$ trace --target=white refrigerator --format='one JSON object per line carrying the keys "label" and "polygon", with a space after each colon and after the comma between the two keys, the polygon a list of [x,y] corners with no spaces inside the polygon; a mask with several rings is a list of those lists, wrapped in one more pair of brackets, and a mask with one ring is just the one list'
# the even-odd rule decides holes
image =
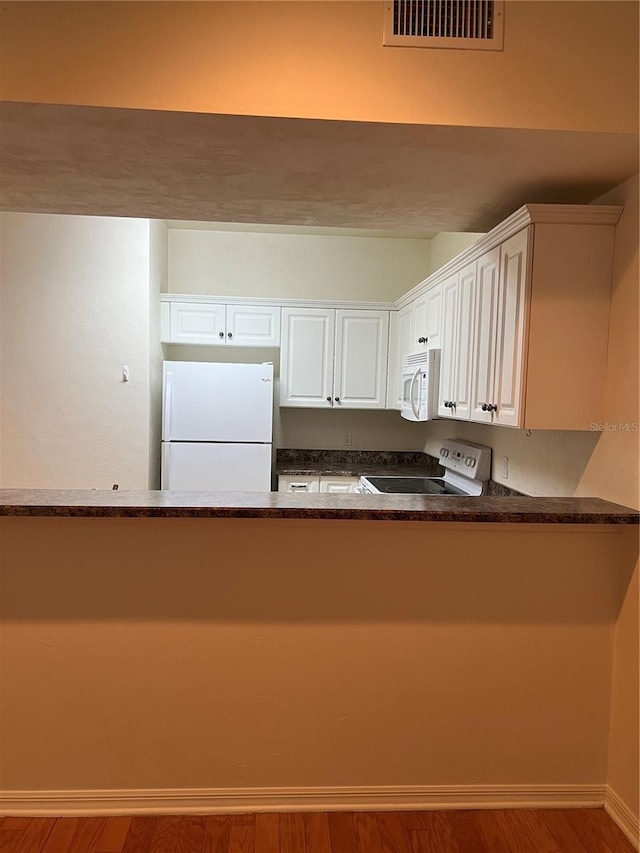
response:
{"label": "white refrigerator", "polygon": [[162,453],[162,489],[193,491],[271,491],[273,398],[273,364],[232,364],[165,361],[163,365]]}

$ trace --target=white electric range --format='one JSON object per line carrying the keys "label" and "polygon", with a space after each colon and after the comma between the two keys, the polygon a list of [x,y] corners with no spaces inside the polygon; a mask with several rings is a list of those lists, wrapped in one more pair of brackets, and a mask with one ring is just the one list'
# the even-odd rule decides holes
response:
{"label": "white electric range", "polygon": [[439,464],[446,469],[443,477],[379,476],[364,476],[360,478],[360,492],[367,494],[408,494],[466,496],[479,496],[484,494],[491,470],[491,449],[481,445],[449,439],[442,442],[439,452]]}

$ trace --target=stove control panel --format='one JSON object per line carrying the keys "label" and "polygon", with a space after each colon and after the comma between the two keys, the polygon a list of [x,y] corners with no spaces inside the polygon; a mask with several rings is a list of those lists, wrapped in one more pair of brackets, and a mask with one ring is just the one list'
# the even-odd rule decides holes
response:
{"label": "stove control panel", "polygon": [[484,481],[490,479],[491,467],[491,449],[485,446],[446,438],[442,443],[439,452],[439,462],[445,468],[472,479]]}

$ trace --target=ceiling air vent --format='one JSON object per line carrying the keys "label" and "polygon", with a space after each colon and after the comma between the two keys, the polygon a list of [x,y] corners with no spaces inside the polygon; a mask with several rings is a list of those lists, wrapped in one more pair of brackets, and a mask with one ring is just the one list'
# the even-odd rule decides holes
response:
{"label": "ceiling air vent", "polygon": [[393,46],[450,48],[484,50],[502,50],[503,44],[504,0],[391,0],[385,4],[385,20],[383,44]]}

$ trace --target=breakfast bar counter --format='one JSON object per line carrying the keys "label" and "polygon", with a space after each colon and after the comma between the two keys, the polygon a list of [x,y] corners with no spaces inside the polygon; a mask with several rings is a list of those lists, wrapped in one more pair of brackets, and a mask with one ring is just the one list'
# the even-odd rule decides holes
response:
{"label": "breakfast bar counter", "polygon": [[3,809],[9,814],[184,813],[299,809],[602,805],[605,795],[615,631],[622,609],[637,600],[638,512],[596,498],[435,497],[399,495],[0,490],[0,611],[2,615],[2,685]]}
{"label": "breakfast bar counter", "polygon": [[68,491],[44,490],[0,490],[0,516],[223,518],[305,519],[384,521],[563,524],[639,524],[640,514],[636,510],[596,498],[544,497],[446,497],[411,495],[302,494],[243,492],[216,493],[204,492],[82,490]]}

